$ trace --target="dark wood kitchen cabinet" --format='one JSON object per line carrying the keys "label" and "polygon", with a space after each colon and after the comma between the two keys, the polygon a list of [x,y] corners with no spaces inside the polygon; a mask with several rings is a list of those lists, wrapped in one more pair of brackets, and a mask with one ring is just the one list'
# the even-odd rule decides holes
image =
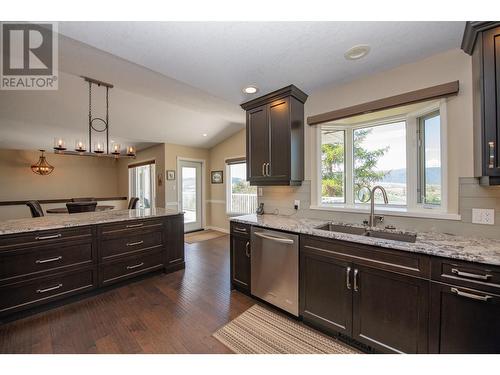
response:
{"label": "dark wood kitchen cabinet", "polygon": [[231,223],[230,255],[231,289],[235,288],[246,293],[250,293],[251,279],[251,251],[250,230],[250,226],[237,223]]}
{"label": "dark wood kitchen cabinet", "polygon": [[304,104],[308,96],[296,87],[292,85],[242,104],[242,108],[247,111],[246,126],[247,152],[247,178],[251,185],[300,185],[304,178]]}
{"label": "dark wood kitchen cabinet", "polygon": [[455,285],[432,282],[431,289],[431,309],[430,320],[431,324],[429,345],[430,353],[467,354],[477,354],[500,353],[500,296],[479,290],[470,289]]}
{"label": "dark wood kitchen cabinet", "polygon": [[[321,240],[303,235],[301,239],[301,256],[300,275],[301,291],[300,295],[301,307],[300,312],[305,322],[330,333],[340,333],[381,352],[396,353],[426,353],[428,349],[428,305],[429,281],[412,275],[411,273],[427,274],[428,265],[415,254],[411,254],[398,257],[397,252],[371,248],[372,255],[368,255],[371,247],[359,245],[348,245],[338,241]],[[414,264],[421,264],[420,270],[402,265],[411,263],[411,257]],[[396,270],[400,267],[410,274],[389,271],[390,267]]]}
{"label": "dark wood kitchen cabinet", "polygon": [[479,22],[467,22],[462,43],[462,49],[472,56],[473,76],[473,113],[474,135],[474,168],[475,176],[480,178],[480,183],[484,185],[500,185],[500,155],[499,151],[500,131],[500,22],[483,21]]}

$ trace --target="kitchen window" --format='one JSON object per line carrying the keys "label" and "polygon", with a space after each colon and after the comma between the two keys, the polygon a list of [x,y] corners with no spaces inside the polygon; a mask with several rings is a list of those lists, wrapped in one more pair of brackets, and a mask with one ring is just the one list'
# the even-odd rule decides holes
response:
{"label": "kitchen window", "polygon": [[[318,203],[320,207],[330,208],[367,209],[366,197],[360,197],[361,188],[365,187],[372,188],[377,185],[384,187],[387,192],[389,203],[385,208],[390,210],[411,211],[423,211],[429,209],[446,211],[442,181],[444,171],[441,164],[443,149],[440,107],[445,103],[435,102],[430,104],[407,106],[411,111],[401,113],[407,107],[383,112],[396,114],[391,116],[379,117],[373,114],[361,115],[360,119],[371,118],[361,122],[354,118],[324,124],[320,127],[319,134],[320,149],[318,153],[319,169]],[[383,205],[382,195],[378,191],[375,195],[375,204]]]}
{"label": "kitchen window", "polygon": [[255,186],[251,186],[247,180],[247,169],[245,159],[237,158],[226,160],[227,190],[226,197],[226,210],[227,214],[246,214],[255,213],[257,206],[257,189]]}

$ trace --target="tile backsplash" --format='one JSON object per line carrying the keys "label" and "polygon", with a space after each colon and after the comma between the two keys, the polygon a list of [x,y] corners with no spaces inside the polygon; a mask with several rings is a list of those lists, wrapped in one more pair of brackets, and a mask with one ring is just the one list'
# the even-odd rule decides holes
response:
{"label": "tile backsplash", "polygon": [[[500,187],[482,187],[475,178],[464,177],[459,179],[459,212],[462,220],[451,220],[420,218],[385,215],[385,225],[393,225],[399,228],[415,231],[425,231],[442,232],[460,235],[493,238],[500,239]],[[258,198],[259,203],[264,203],[265,213],[278,213],[284,215],[296,215],[302,217],[360,223],[367,218],[367,213],[351,213],[320,210],[313,210],[309,208],[311,203],[311,181],[304,181],[301,187],[263,187],[263,195]],[[487,208],[495,210],[495,225],[472,224],[472,208]],[[300,200],[300,209],[295,213],[293,206],[295,200]]]}

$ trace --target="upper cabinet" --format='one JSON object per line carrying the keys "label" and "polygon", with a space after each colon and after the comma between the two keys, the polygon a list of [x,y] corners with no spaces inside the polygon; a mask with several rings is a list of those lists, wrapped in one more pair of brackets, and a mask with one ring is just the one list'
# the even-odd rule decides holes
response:
{"label": "upper cabinet", "polygon": [[473,105],[474,127],[474,164],[475,176],[480,178],[480,183],[484,185],[500,185],[500,155],[499,151],[500,131],[500,22],[484,21],[479,22],[467,22],[462,43],[462,49],[472,56],[473,76]]}
{"label": "upper cabinet", "polygon": [[266,95],[244,103],[240,106],[246,111],[247,158],[247,178],[251,185],[269,186],[274,185],[300,185],[304,178],[304,105],[308,95],[293,85],[291,85]]}

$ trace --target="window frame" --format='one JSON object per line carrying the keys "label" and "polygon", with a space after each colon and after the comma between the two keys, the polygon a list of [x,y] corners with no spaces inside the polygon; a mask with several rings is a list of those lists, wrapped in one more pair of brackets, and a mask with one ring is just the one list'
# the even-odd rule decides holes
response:
{"label": "window frame", "polygon": [[[406,121],[406,162],[407,178],[406,182],[407,205],[376,205],[380,211],[406,214],[413,213],[419,217],[441,217],[456,216],[447,212],[447,147],[446,126],[447,122],[446,99],[440,99],[417,111],[395,116],[341,126],[329,125],[332,129],[345,130],[345,156],[346,204],[322,204],[322,186],[321,182],[322,176],[321,162],[322,126],[326,124],[316,126],[315,138],[316,145],[315,149],[316,171],[313,177],[313,188],[311,194],[316,196],[312,196],[311,202],[317,203],[311,206],[312,209],[352,212],[365,212],[370,208],[368,203],[354,203],[353,180],[353,164],[352,145],[347,146],[347,142],[353,142],[353,130],[361,128],[382,125],[402,121]],[[432,205],[419,203],[417,199],[418,168],[417,147],[417,132],[419,118],[432,114],[439,111],[440,119],[441,153],[441,205]]]}
{"label": "window frame", "polygon": [[[248,212],[239,212],[231,211],[231,204],[232,188],[231,167],[232,165],[241,164],[245,164],[245,170],[247,170],[246,165],[247,163],[246,158],[233,158],[229,159],[226,159],[225,164],[225,171],[226,175],[224,184],[225,184],[225,196],[226,200],[225,205],[226,216],[233,216],[246,215],[254,212],[246,213]],[[257,187],[255,195],[257,198]]]}

